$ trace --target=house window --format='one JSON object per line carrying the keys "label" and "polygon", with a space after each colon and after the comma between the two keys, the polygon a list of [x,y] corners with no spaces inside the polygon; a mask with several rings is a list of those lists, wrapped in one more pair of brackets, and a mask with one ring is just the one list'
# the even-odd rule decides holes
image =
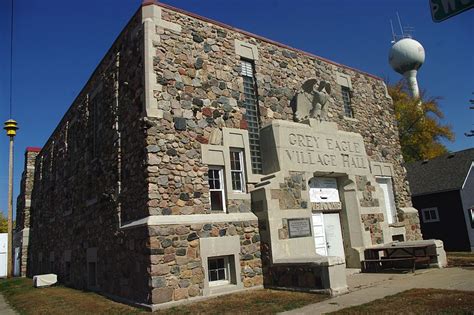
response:
{"label": "house window", "polygon": [[208,173],[208,179],[210,191],[211,210],[216,210],[225,211],[225,206],[223,178],[223,168],[218,168],[212,167],[214,168],[209,168]]}
{"label": "house window", "polygon": [[254,71],[254,66],[252,62],[245,60],[241,60],[241,74],[243,79],[244,93],[244,103],[246,111],[245,117],[248,125],[248,129],[252,170],[254,174],[262,174],[262,164],[260,148],[259,118],[258,105],[258,99]]}
{"label": "house window", "polygon": [[350,90],[349,88],[345,86],[341,86],[341,90],[343,102],[344,110],[344,116],[352,118],[353,116],[353,112],[351,102]]}
{"label": "house window", "polygon": [[211,286],[229,284],[229,260],[227,256],[223,257],[218,257],[208,258],[208,275],[209,285]]}
{"label": "house window", "polygon": [[438,211],[439,210],[435,207],[431,208],[426,208],[421,210],[422,212],[423,222],[428,223],[432,222],[436,222],[440,221]]}
{"label": "house window", "polygon": [[232,183],[232,190],[235,192],[245,192],[245,186],[243,160],[243,151],[241,150],[231,149],[230,152],[231,179]]}

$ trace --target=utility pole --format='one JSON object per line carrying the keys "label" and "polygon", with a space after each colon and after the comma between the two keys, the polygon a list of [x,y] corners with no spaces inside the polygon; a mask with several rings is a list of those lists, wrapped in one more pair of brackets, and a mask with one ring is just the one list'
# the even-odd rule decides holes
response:
{"label": "utility pole", "polygon": [[8,239],[7,262],[7,277],[13,277],[12,263],[13,257],[12,253],[13,231],[13,174],[13,161],[14,153],[13,155],[14,142],[14,138],[16,134],[16,130],[18,129],[17,123],[14,119],[10,119],[5,122],[4,127],[9,137],[9,166],[8,199]]}

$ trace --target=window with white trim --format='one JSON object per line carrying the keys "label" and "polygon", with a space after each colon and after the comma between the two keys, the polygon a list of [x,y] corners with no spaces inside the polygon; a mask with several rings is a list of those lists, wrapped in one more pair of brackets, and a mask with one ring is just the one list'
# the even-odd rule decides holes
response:
{"label": "window with white trim", "polygon": [[238,149],[230,149],[230,164],[231,174],[232,190],[235,192],[240,192],[245,193],[245,181],[243,151]]}
{"label": "window with white trim", "polygon": [[209,167],[208,174],[208,180],[210,191],[211,210],[219,211],[225,211],[224,185],[223,172],[223,167]]}
{"label": "window with white trim", "polygon": [[209,286],[224,285],[230,283],[230,278],[229,269],[230,265],[228,255],[223,257],[216,257],[208,258],[208,276]]}
{"label": "window with white trim", "polygon": [[440,221],[438,211],[439,210],[435,207],[431,207],[433,208],[426,208],[421,210],[422,214],[423,222],[425,223],[438,222]]}
{"label": "window with white trim", "polygon": [[341,91],[343,102],[343,104],[344,116],[348,117],[353,118],[353,111],[351,101],[351,95],[350,88],[345,86],[341,86]]}

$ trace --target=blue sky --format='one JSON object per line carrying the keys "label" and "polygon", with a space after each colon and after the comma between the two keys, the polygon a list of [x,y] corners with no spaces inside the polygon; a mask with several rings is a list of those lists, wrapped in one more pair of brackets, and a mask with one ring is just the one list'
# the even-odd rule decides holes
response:
{"label": "blue sky", "polygon": [[[474,9],[440,23],[431,22],[428,0],[341,0],[261,1],[233,0],[179,1],[167,0],[163,2],[318,55],[323,57],[376,75],[396,83],[401,77],[390,68],[387,59],[391,39],[390,18],[396,22],[397,10],[404,24],[415,28],[414,36],[425,47],[426,60],[418,75],[419,86],[430,96],[442,96],[440,104],[445,116],[444,123],[451,124],[456,134],[456,141],[445,145],[453,151],[474,147],[474,137],[468,138],[462,134],[474,127],[474,110],[469,110],[468,100],[474,97]],[[141,0],[84,0],[80,1],[38,0],[15,0],[13,84],[13,118],[18,121],[20,128],[15,144],[15,177],[14,190],[15,200],[19,190],[19,184],[24,161],[24,151],[27,146],[42,146],[123,27],[139,7]],[[10,0],[0,0],[0,118],[2,123],[9,118],[8,106],[9,100],[10,20],[11,9]],[[0,209],[7,211],[8,139],[4,132],[0,137]]]}

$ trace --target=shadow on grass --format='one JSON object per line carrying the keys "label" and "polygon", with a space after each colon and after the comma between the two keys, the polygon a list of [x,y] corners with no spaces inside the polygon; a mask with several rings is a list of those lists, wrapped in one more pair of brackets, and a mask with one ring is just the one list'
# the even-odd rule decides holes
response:
{"label": "shadow on grass", "polygon": [[[77,290],[62,286],[56,286],[39,289],[33,288],[31,279],[25,278],[15,278],[11,279],[0,280],[0,292],[12,307],[21,314],[146,314],[150,312],[112,301],[96,293]],[[308,304],[317,303],[329,297],[325,295],[263,289],[256,289],[238,293],[226,295],[155,312],[154,314],[247,314],[272,314],[301,307]]]}

